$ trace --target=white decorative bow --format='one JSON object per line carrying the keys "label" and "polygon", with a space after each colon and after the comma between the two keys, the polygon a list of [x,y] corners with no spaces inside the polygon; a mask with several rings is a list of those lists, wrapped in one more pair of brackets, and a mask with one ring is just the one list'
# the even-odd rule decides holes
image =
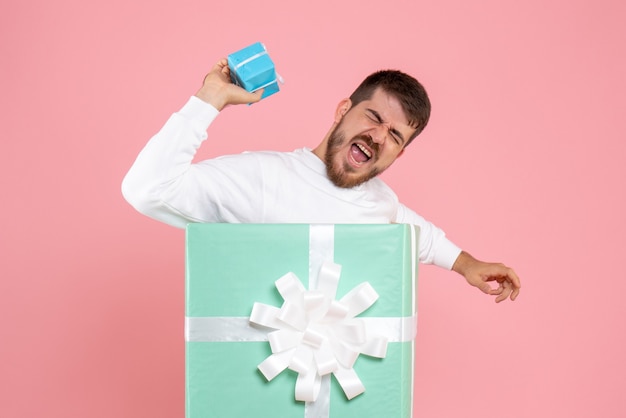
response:
{"label": "white decorative bow", "polygon": [[354,363],[360,354],[381,358],[386,356],[388,337],[376,335],[369,335],[367,322],[355,317],[370,307],[378,299],[378,295],[370,284],[366,282],[359,284],[339,300],[335,299],[341,269],[340,265],[330,262],[325,262],[320,269],[317,288],[307,290],[295,274],[289,272],[274,283],[284,300],[281,308],[259,303],[254,304],[250,318],[251,323],[275,329],[267,335],[272,353],[257,367],[269,381],[288,368],[298,373],[295,390],[295,398],[299,401],[314,402],[319,394],[322,376],[333,373],[349,400],[364,392],[365,388],[353,368]]}

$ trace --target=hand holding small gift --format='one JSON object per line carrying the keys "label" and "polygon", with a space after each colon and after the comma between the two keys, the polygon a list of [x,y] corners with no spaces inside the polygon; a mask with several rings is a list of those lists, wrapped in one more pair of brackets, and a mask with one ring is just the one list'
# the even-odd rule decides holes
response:
{"label": "hand holding small gift", "polygon": [[216,63],[211,70],[205,77],[202,87],[196,92],[195,96],[212,105],[220,111],[226,106],[231,105],[253,103],[260,101],[263,94],[263,89],[258,90],[253,93],[251,93],[231,82],[231,77],[227,59],[223,58]]}

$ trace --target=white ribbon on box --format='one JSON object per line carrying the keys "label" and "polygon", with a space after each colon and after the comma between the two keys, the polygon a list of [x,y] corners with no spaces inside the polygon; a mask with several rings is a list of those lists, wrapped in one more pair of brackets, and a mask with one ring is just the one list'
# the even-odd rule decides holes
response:
{"label": "white ribbon on box", "polygon": [[276,281],[276,285],[285,302],[280,308],[255,302],[249,322],[278,330],[267,334],[273,354],[257,367],[267,379],[271,380],[284,370],[288,368],[298,373],[295,394],[295,400],[313,402],[317,400],[323,376],[333,373],[344,391],[349,400],[364,392],[365,388],[352,367],[360,353],[379,358],[385,358],[387,349],[387,337],[372,335],[365,322],[354,317],[367,309],[378,299],[378,295],[369,283],[365,282],[356,287],[338,302],[335,297],[341,269],[339,265],[331,262],[325,262],[320,270],[317,288],[307,291],[297,277],[292,273],[288,273]]}
{"label": "white ribbon on box", "polygon": [[[339,300],[335,300],[336,289],[340,274],[340,266],[332,262],[334,255],[334,225],[310,225],[309,263],[309,288],[308,292],[294,273],[288,273],[276,281],[276,285],[285,302],[281,308],[263,304],[255,303],[250,317],[186,317],[186,341],[222,342],[235,341],[269,341],[273,354],[257,366],[269,381],[288,367],[299,373],[296,385],[296,399],[305,402],[305,418],[330,418],[330,373],[334,374],[348,398],[351,399],[366,390],[352,367],[360,353],[376,357],[385,357],[387,342],[405,342],[415,339],[417,320],[416,314],[408,317],[354,318],[359,314],[369,308],[379,297],[369,283],[361,283]],[[416,232],[411,228],[412,246],[416,245]],[[413,250],[412,271],[415,272],[417,260]],[[253,324],[276,329],[270,332]],[[414,291],[412,312],[415,312]]]}

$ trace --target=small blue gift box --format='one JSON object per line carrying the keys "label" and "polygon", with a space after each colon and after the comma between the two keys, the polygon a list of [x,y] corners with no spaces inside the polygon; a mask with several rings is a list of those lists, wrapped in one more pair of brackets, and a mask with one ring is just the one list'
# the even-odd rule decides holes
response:
{"label": "small blue gift box", "polygon": [[278,78],[274,64],[265,47],[262,43],[258,42],[232,54],[227,57],[228,63],[230,70],[232,82],[237,85],[242,87],[248,91],[253,92],[262,88],[265,89],[262,98],[267,97],[279,91]]}

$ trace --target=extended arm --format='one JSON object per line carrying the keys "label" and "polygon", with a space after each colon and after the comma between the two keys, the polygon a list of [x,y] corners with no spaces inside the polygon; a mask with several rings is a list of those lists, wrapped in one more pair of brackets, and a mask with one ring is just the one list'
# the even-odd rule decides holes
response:
{"label": "extended arm", "polygon": [[[476,287],[487,294],[497,296],[495,301],[500,302],[509,298],[514,301],[519,294],[521,286],[520,279],[512,269],[500,263],[488,263],[476,259],[447,239],[443,231],[403,205],[399,205],[397,222],[418,225],[421,230],[419,247],[420,255],[420,262],[435,265],[452,270],[464,276],[469,284]],[[498,288],[492,288],[489,282],[498,282]]]}

